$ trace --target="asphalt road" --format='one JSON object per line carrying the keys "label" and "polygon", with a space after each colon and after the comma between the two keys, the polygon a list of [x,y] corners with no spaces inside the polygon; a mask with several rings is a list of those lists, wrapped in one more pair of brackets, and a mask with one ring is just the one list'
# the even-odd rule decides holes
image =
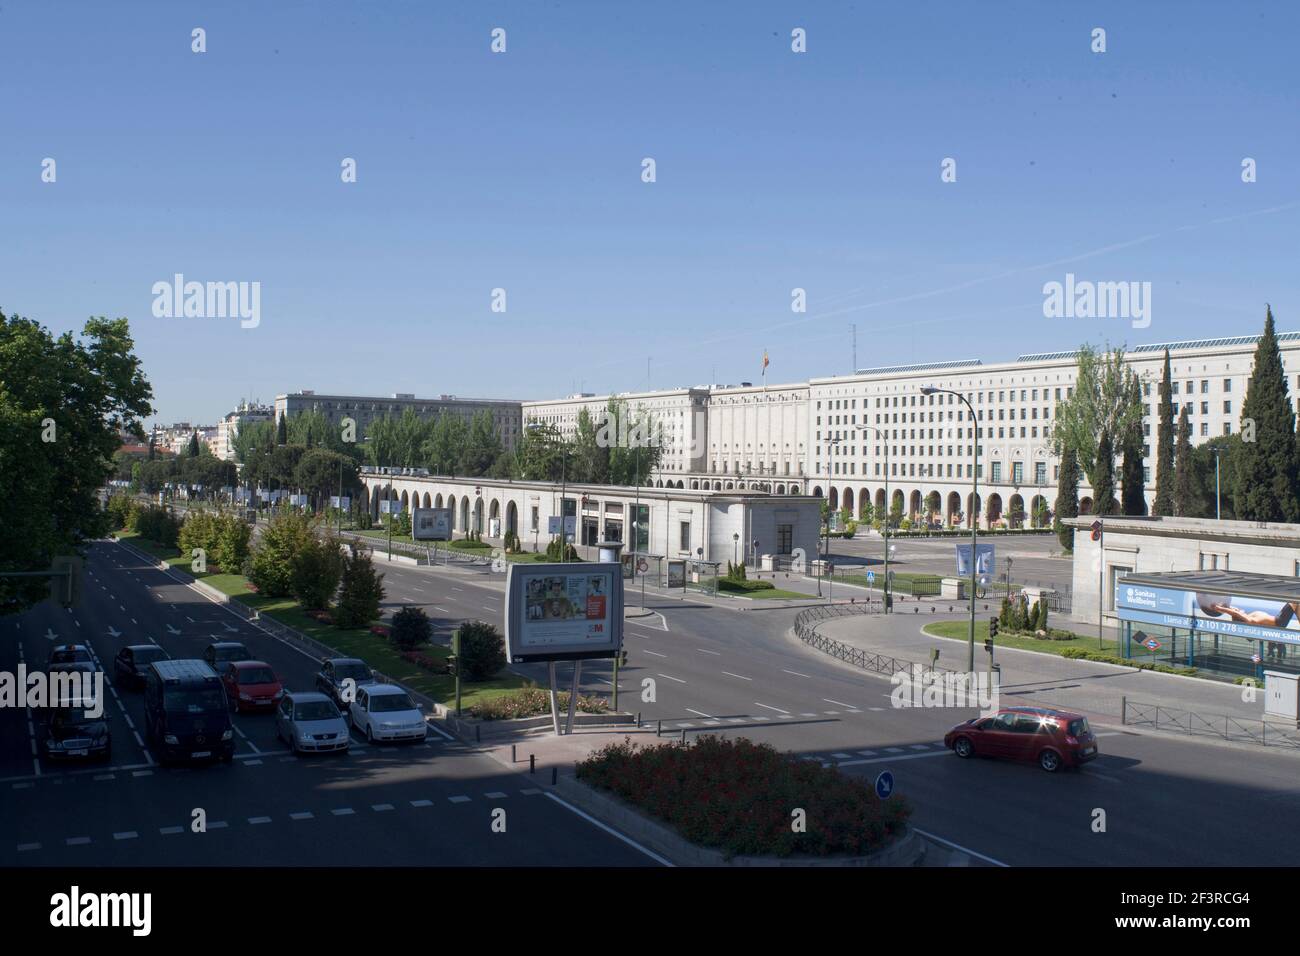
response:
{"label": "asphalt road", "polygon": [[[291,756],[275,735],[273,717],[259,714],[236,715],[237,753],[233,764],[161,768],[142,738],[143,706],[140,692],[108,686],[107,707],[113,739],[112,764],[52,764],[36,749],[31,715],[22,709],[0,708],[0,865],[654,865],[655,860],[575,813],[485,755],[475,753],[432,727],[426,743],[368,746],[355,735],[350,755]],[[109,672],[119,647],[154,640],[175,657],[197,657],[212,638],[240,640],[276,670],[289,688],[312,689],[318,663],[217,606],[115,543],[96,543],[88,553],[83,606],[72,612],[45,604],[0,625],[0,669],[15,671],[20,661],[42,668],[54,638],[89,645]],[[192,832],[196,809],[205,815],[207,832]],[[505,809],[505,831],[493,831],[496,809]]]}
{"label": "asphalt road", "polygon": [[[1300,839],[1291,827],[1276,824],[1300,806],[1300,755],[1099,727],[1101,756],[1083,769],[1050,775],[1033,766],[979,759],[964,762],[941,747],[943,734],[976,710],[891,707],[889,681],[833,659],[796,641],[788,632],[795,612],[746,602],[746,611],[660,598],[649,602],[656,616],[626,622],[629,666],[620,672],[622,707],[663,723],[664,734],[722,733],[753,738],[871,779],[886,768],[894,773],[898,791],[915,803],[915,825],[981,858],[1013,865],[1290,865],[1300,853]],[[451,572],[395,565],[385,567],[390,600],[410,600],[444,609],[450,621],[465,615],[500,621],[502,577],[481,572]],[[608,694],[612,688],[610,664],[588,662],[583,668],[583,690]],[[654,700],[642,700],[643,681],[653,680]],[[900,631],[917,627],[909,614],[898,618]],[[1098,811],[1104,811],[1105,832],[1093,830]]]}

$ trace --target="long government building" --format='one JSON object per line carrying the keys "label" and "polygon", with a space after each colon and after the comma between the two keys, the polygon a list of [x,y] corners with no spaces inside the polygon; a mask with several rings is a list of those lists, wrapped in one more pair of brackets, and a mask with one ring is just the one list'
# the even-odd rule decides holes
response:
{"label": "long government building", "polygon": [[[831,507],[858,513],[867,502],[882,510],[888,499],[912,519],[931,512],[946,524],[966,524],[975,516],[983,527],[1002,521],[1033,523],[1041,508],[1053,508],[1060,465],[1050,442],[1056,403],[1071,396],[1078,371],[1075,351],[1021,355],[1013,361],[990,364],[974,359],[863,369],[851,375],[816,378],[805,383],[757,386],[749,383],[603,395],[585,394],[550,400],[490,403],[513,440],[528,423],[543,422],[571,435],[583,408],[599,422],[612,398],[625,403],[630,413],[652,418],[664,453],[648,483],[663,488],[827,496]],[[1147,502],[1154,496],[1154,455],[1158,393],[1165,350],[1170,351],[1175,416],[1186,404],[1196,444],[1237,430],[1259,335],[1141,345],[1126,352],[1127,361],[1143,380]],[[1293,401],[1300,402],[1300,331],[1277,335]],[[277,397],[277,409],[320,407],[305,393]],[[980,441],[979,500],[970,499],[973,445]],[[971,402],[979,422],[972,422],[964,404],[950,394],[922,394],[926,385],[961,393]],[[331,396],[326,414],[334,418],[340,405],[378,400]],[[1091,488],[1080,485],[1080,508],[1085,514],[1092,507]],[[382,400],[389,408],[416,399],[404,395]]]}

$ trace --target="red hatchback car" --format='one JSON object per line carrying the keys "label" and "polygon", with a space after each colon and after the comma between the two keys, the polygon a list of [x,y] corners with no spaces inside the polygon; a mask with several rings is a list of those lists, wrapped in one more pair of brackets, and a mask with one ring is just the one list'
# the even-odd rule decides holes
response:
{"label": "red hatchback car", "polygon": [[1001,708],[995,716],[973,718],[955,727],[945,735],[944,744],[960,757],[967,758],[974,755],[1002,757],[1036,763],[1045,771],[1054,772],[1063,766],[1076,768],[1098,756],[1097,743],[1085,717],[1072,713],[1032,707]]}
{"label": "red hatchback car", "polygon": [[284,695],[282,683],[269,665],[262,661],[245,660],[228,662],[222,674],[222,679],[232,711],[254,710],[272,710]]}

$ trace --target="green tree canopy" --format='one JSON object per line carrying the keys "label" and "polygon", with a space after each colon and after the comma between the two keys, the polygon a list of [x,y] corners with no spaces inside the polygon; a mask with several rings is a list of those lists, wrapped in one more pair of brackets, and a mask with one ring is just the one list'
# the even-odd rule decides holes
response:
{"label": "green tree canopy", "polygon": [[1294,521],[1300,518],[1300,503],[1297,499],[1298,473],[1295,414],[1292,408],[1286,375],[1278,348],[1271,308],[1267,308],[1263,333],[1256,347],[1253,370],[1242,409],[1242,445],[1234,473],[1233,497],[1236,514],[1241,520],[1262,521]]}

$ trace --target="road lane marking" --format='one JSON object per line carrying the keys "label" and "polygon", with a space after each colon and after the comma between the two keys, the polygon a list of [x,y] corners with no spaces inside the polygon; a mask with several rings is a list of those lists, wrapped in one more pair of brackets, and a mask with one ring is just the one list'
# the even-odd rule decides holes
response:
{"label": "road lane marking", "polygon": [[168,827],[162,827],[159,831],[160,835],[172,835],[179,834],[184,832],[184,828],[179,826],[170,826]]}
{"label": "road lane marking", "polygon": [[411,807],[420,808],[432,806],[432,801],[427,799],[421,799],[419,800],[414,800],[410,801]]}
{"label": "road lane marking", "polygon": [[730,672],[722,671],[724,675],[730,676],[752,682],[752,678],[741,675],[735,674]]}
{"label": "road lane marking", "polygon": [[720,652],[716,652],[701,648],[696,648],[697,651],[715,656],[721,656]]}
{"label": "road lane marking", "polygon": [[666,867],[675,867],[672,862],[634,841],[552,793],[546,791],[545,796],[569,810],[583,819]]}
{"label": "road lane marking", "polygon": [[848,704],[838,701],[830,699],[823,698],[822,700],[829,703],[842,707],[849,709],[853,709],[855,705]]}
{"label": "road lane marking", "polygon": [[385,812],[394,810],[394,806],[392,804],[384,803],[372,805],[371,809],[375,812]]}
{"label": "road lane marking", "polygon": [[755,702],[756,705],[779,713],[789,715],[791,712],[773,706],[764,704],[760,702]]}
{"label": "road lane marking", "polygon": [[456,795],[448,798],[449,802],[458,803],[469,802],[470,797],[462,795]]}
{"label": "road lane marking", "polygon": [[927,751],[923,753],[908,753],[887,757],[842,761],[839,767],[865,765],[883,763],[888,763],[906,760],[942,757],[948,756],[947,750],[940,751]]}
{"label": "road lane marking", "polygon": [[643,653],[650,654],[654,656],[658,656],[662,658],[667,659],[668,655],[663,654],[656,652],[648,650],[643,650]]}
{"label": "road lane marking", "polygon": [[289,814],[291,820],[297,821],[314,819],[314,814],[309,811],[304,811],[300,812],[294,812]]}
{"label": "road lane marking", "polygon": [[694,714],[698,716],[703,717],[707,719],[715,719],[712,715],[696,710],[692,708],[687,707],[683,708]]}
{"label": "road lane marking", "polygon": [[656,676],[658,676],[681,683],[685,684],[687,682],[682,679],[661,673]]}
{"label": "road lane marking", "polygon": [[799,672],[795,672],[787,669],[782,669],[785,673],[793,675],[811,679],[810,675],[807,675]]}
{"label": "road lane marking", "polygon": [[339,808],[331,810],[331,814],[335,816],[341,816],[354,815],[355,811],[351,808]]}
{"label": "road lane marking", "polygon": [[70,846],[79,845],[85,845],[92,842],[90,837],[75,837],[73,838],[67,838],[65,841],[66,845]]}
{"label": "road lane marking", "polygon": [[951,848],[975,857],[997,867],[1008,868],[1008,864],[972,850],[923,830],[913,828],[915,832],[925,838],[935,841]]}
{"label": "road lane marking", "polygon": [[138,831],[123,831],[121,832],[115,832],[113,835],[115,840],[125,840],[138,838]]}

